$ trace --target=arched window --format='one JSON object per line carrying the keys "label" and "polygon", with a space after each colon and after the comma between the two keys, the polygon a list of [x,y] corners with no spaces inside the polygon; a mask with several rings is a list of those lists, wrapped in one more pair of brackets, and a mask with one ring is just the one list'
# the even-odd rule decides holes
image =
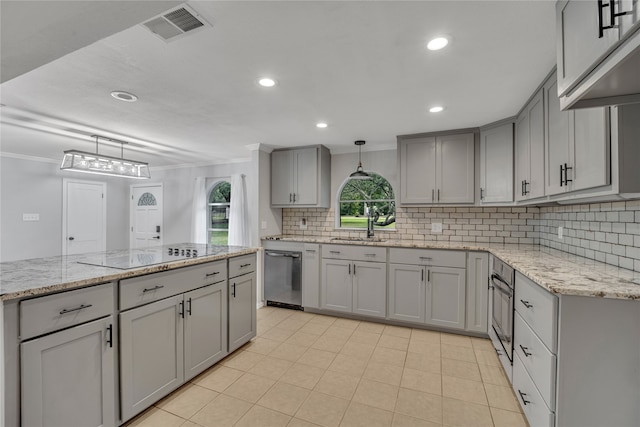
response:
{"label": "arched window", "polygon": [[354,229],[367,228],[367,217],[370,213],[374,220],[374,228],[395,229],[395,198],[392,186],[385,178],[377,174],[369,172],[370,179],[350,178],[345,181],[339,194],[338,203],[338,227],[343,228],[350,228]]}
{"label": "arched window", "polygon": [[208,201],[208,225],[207,229],[208,235],[208,243],[214,245],[228,245],[228,234],[231,188],[230,183],[226,181],[222,181],[213,186],[209,194]]}

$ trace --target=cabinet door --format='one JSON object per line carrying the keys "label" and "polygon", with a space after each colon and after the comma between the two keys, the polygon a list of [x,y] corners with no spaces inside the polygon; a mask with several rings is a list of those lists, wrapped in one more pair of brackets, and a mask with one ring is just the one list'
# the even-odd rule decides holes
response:
{"label": "cabinet door", "polygon": [[368,262],[353,262],[353,313],[384,318],[386,315],[386,272],[386,263]]}
{"label": "cabinet door", "polygon": [[546,125],[545,130],[545,177],[546,195],[558,194],[567,191],[567,186],[564,185],[564,181],[565,175],[563,171],[565,164],[572,169],[573,163],[569,157],[569,144],[570,140],[569,129],[569,117],[571,113],[560,110],[560,103],[557,93],[557,84],[556,79],[552,77],[544,86],[544,98]]}
{"label": "cabinet door", "polygon": [[529,124],[530,158],[530,184],[527,188],[528,193],[527,198],[536,198],[544,195],[544,116],[543,93],[541,89],[530,103],[528,108]]}
{"label": "cabinet door", "polygon": [[426,296],[426,323],[434,325],[457,329],[465,329],[465,315],[466,285],[465,269],[434,267],[427,267],[427,274],[428,278]]}
{"label": "cabinet door", "polygon": [[113,329],[113,316],[25,342],[20,345],[21,353],[21,414],[23,426],[61,426],[116,426],[115,411],[115,372],[113,344],[117,338]]}
{"label": "cabinet door", "polygon": [[121,343],[120,376],[121,396],[121,410],[124,422],[129,419],[181,385],[184,379],[183,358],[183,296],[179,295],[120,313]]}
{"label": "cabinet door", "polygon": [[227,285],[226,281],[189,292],[184,295],[185,305],[184,344],[184,363],[185,381],[189,380],[227,355]]}
{"label": "cabinet door", "polygon": [[569,179],[573,179],[570,189],[579,190],[610,184],[610,143],[609,120],[609,108],[594,108],[592,109],[577,109],[572,112],[570,121],[572,134],[573,160],[573,169],[568,172]]}
{"label": "cabinet door", "polygon": [[229,280],[228,311],[229,324],[228,328],[229,354],[256,336],[256,312],[257,308],[256,291],[256,277],[255,273],[250,273]]}
{"label": "cabinet door", "polygon": [[400,155],[400,187],[401,191],[400,198],[401,203],[435,203],[436,179],[436,144],[435,137],[426,137],[401,141],[399,145]]}
{"label": "cabinet door", "polygon": [[313,148],[297,149],[292,152],[293,158],[294,177],[293,200],[295,205],[316,205],[318,202],[318,148],[314,147]]}
{"label": "cabinet door", "polygon": [[424,267],[415,265],[395,264],[390,264],[389,269],[389,288],[388,292],[389,310],[389,318],[399,320],[420,323],[424,323],[425,317],[425,287],[426,271]]}
{"label": "cabinet door", "polygon": [[304,247],[302,265],[302,303],[303,307],[318,308],[320,307],[319,294],[320,296],[320,249],[318,244],[305,244]]}
{"label": "cabinet door", "polygon": [[467,275],[467,293],[466,297],[467,301],[466,310],[466,330],[470,331],[479,332],[486,334],[488,331],[488,288],[489,283],[488,258],[488,253],[468,252]]}
{"label": "cabinet door", "polygon": [[293,179],[292,172],[292,167],[291,152],[286,150],[281,151],[275,151],[271,153],[271,205],[288,205],[292,203],[293,198],[292,183]]}
{"label": "cabinet door", "polygon": [[[583,76],[593,68],[605,54],[612,45],[616,43],[619,37],[619,28],[604,30],[603,37],[599,39],[598,22],[598,6],[597,1],[572,0],[565,3],[559,1],[556,5],[558,47],[557,56],[559,91],[558,95],[564,95],[581,80]],[[610,25],[609,11],[606,7],[602,13],[604,26]]]}
{"label": "cabinet door", "polygon": [[515,199],[518,201],[526,199],[524,192],[524,181],[530,182],[530,151],[529,128],[528,112],[526,110],[516,119],[515,158],[516,158],[515,165],[516,170],[515,177]]}
{"label": "cabinet door", "polygon": [[480,203],[513,202],[513,166],[514,136],[513,123],[509,123],[504,125],[490,129],[481,132],[480,153]]}
{"label": "cabinet door", "polygon": [[474,203],[474,177],[475,179],[474,166],[475,161],[474,152],[474,133],[453,135],[440,136],[436,138],[436,203]]}
{"label": "cabinet door", "polygon": [[345,260],[323,259],[322,263],[321,308],[346,312],[352,312],[352,288],[351,261]]}

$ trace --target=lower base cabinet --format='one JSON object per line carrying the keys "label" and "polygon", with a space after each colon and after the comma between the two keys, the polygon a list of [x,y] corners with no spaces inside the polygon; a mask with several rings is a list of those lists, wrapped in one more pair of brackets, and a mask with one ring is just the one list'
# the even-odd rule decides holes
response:
{"label": "lower base cabinet", "polygon": [[111,426],[115,425],[115,377],[113,316],[108,317],[28,341],[21,344],[21,424],[26,427]]}
{"label": "lower base cabinet", "polygon": [[256,335],[256,278],[255,273],[251,273],[230,279],[229,285],[228,308],[229,312],[228,316],[229,320],[229,353],[240,347]]}

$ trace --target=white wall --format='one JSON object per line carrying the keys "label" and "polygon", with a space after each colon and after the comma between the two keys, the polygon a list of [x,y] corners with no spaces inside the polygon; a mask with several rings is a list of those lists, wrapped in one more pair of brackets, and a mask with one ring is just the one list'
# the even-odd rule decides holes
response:
{"label": "white wall", "polygon": [[[107,239],[106,246],[108,250],[128,247],[128,225],[129,221],[128,188],[129,181],[120,178],[63,172],[59,170],[59,164],[45,161],[16,158],[3,155],[0,159],[0,204],[2,211],[0,216],[1,254],[0,262],[61,255],[62,249],[62,208],[63,178],[73,178],[107,183]],[[39,213],[40,221],[28,222],[22,221],[22,213]]]}

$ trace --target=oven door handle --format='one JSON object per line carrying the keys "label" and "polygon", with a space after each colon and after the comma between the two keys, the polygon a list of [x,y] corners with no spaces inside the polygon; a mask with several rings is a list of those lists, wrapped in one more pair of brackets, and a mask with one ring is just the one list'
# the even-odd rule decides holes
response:
{"label": "oven door handle", "polygon": [[[506,282],[499,276],[492,274],[491,279],[495,289],[508,296],[511,297],[513,296],[513,292]],[[501,283],[496,283],[494,279],[496,279]],[[506,290],[505,288],[506,285]]]}

